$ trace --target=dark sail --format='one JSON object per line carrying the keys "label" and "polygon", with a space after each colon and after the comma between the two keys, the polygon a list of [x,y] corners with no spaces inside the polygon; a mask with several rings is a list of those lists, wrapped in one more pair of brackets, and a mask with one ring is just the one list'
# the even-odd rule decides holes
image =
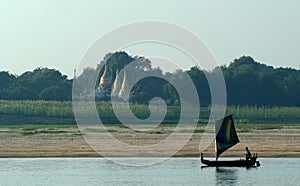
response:
{"label": "dark sail", "polygon": [[239,141],[234,124],[234,122],[232,116],[233,115],[230,115],[216,122],[216,142],[215,146],[216,154],[216,159],[225,151],[239,142]]}

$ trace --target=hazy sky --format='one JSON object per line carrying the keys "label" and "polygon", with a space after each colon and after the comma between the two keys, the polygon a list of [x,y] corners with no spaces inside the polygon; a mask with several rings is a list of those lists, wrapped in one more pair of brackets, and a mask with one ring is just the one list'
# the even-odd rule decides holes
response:
{"label": "hazy sky", "polygon": [[0,2],[0,50],[0,71],[9,71],[18,75],[28,70],[32,70],[37,67],[44,67],[55,68],[72,78],[73,70],[79,63],[84,53],[95,40],[116,27],[137,21],[152,20],[165,21],[179,25],[193,32],[206,43],[215,55],[220,64],[227,64],[235,58],[245,55],[250,55],[258,61],[271,65],[293,67],[299,69],[300,65],[300,1],[296,0],[283,1],[279,0],[228,0],[224,1],[210,0],[181,1],[169,0],[153,0],[149,1],[135,0],[105,0],[89,1],[83,0],[79,1],[73,0],[30,0],[24,1],[13,0]]}

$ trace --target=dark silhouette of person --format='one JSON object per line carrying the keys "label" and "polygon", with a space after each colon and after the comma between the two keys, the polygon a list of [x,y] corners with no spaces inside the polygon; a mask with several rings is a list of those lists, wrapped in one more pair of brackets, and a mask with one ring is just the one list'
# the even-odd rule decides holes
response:
{"label": "dark silhouette of person", "polygon": [[249,149],[248,148],[247,146],[246,148],[246,160],[247,160],[251,159],[252,155]]}

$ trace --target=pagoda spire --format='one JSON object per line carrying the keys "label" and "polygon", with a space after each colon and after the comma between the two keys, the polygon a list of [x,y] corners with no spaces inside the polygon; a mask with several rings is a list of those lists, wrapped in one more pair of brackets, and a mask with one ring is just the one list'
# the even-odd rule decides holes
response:
{"label": "pagoda spire", "polygon": [[106,64],[104,64],[104,68],[105,68],[102,77],[101,75],[100,81],[98,86],[99,88],[103,88],[105,84],[105,79],[107,71]]}
{"label": "pagoda spire", "polygon": [[128,90],[127,91],[128,87],[126,77],[126,71],[124,71],[123,81],[122,84],[121,88],[119,92],[119,97],[123,99],[124,100],[126,100],[125,96]]}
{"label": "pagoda spire", "polygon": [[77,79],[76,74],[76,66],[74,69],[74,75],[73,79],[76,80]]}
{"label": "pagoda spire", "polygon": [[116,73],[115,80],[113,85],[112,94],[114,96],[118,96],[118,93],[120,89],[119,75],[119,71],[117,70],[116,69]]}

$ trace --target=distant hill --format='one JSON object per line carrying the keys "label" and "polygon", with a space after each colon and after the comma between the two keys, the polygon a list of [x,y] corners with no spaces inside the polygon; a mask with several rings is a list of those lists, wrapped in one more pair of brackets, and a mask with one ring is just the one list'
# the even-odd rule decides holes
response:
{"label": "distant hill", "polygon": [[[257,62],[251,56],[244,56],[235,59],[227,66],[217,67],[222,69],[226,83],[227,91],[227,101],[228,105],[287,106],[300,106],[300,71],[295,69],[287,68],[276,68]],[[57,70],[45,68],[38,68],[31,72],[26,72],[19,76],[13,75],[8,72],[0,71],[0,99],[5,100],[51,100],[64,101],[71,100],[72,94],[72,86],[73,80],[69,80]],[[96,69],[88,68],[75,80],[82,85],[75,94],[81,94],[85,89],[85,85],[93,85],[89,87],[97,87],[104,70],[100,70],[106,60],[108,72],[106,75],[106,86],[109,96],[114,81],[116,77],[116,72],[119,71],[126,65],[137,59],[142,59],[143,63],[138,64],[137,69],[144,73],[155,71],[155,73],[163,75],[161,69],[153,69],[150,61],[143,57],[134,56],[130,56],[125,52],[118,52],[106,55],[104,60],[100,62]],[[131,94],[130,101],[140,103],[146,103],[154,97],[161,97],[170,105],[175,105],[181,102],[174,87],[166,81],[158,78],[147,78],[137,83],[133,88]],[[197,90],[199,94],[199,98],[202,105],[210,105],[210,93],[208,84],[203,71],[197,67],[193,67],[186,71],[194,82]],[[166,79],[170,79],[180,82],[182,71],[175,71],[177,72],[164,74]],[[209,72],[213,77],[213,70]],[[181,83],[184,89],[185,82]]]}

